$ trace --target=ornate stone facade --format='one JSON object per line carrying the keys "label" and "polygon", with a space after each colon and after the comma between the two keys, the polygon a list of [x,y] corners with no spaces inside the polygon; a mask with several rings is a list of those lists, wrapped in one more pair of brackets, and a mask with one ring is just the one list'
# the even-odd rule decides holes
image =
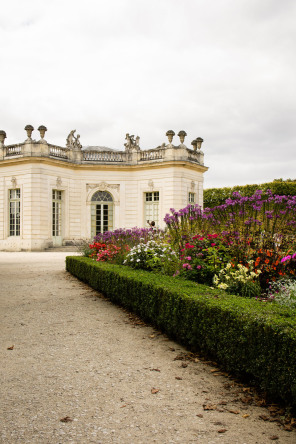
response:
{"label": "ornate stone facade", "polygon": [[200,138],[194,139],[193,151],[184,145],[185,131],[179,131],[180,145],[173,145],[174,130],[168,131],[169,144],[161,143],[157,149],[141,150],[139,144],[139,137],[127,134],[123,150],[116,150],[103,147],[82,147],[79,135],[75,136],[76,130],[72,130],[67,137],[65,147],[50,144],[44,138],[47,128],[39,125],[40,139],[37,143],[32,137],[34,129],[32,125],[27,125],[25,129],[27,134],[25,142],[11,145],[5,145],[6,135],[5,131],[0,131],[0,250],[42,250],[50,246],[66,245],[85,240],[90,240],[97,231],[111,229],[147,226],[147,219],[156,220],[157,226],[164,227],[163,218],[170,208],[181,208],[187,205],[190,198],[202,206],[203,196],[203,174],[208,169],[204,165]]}

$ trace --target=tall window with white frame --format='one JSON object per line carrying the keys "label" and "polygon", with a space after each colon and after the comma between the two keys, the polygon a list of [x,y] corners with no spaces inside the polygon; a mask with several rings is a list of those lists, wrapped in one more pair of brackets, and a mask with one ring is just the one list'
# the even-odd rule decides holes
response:
{"label": "tall window with white frame", "polygon": [[193,192],[189,192],[188,195],[188,203],[192,205],[196,204],[195,203],[195,193]]}
{"label": "tall window with white frame", "polygon": [[145,221],[148,223],[152,221],[154,221],[156,226],[158,225],[159,221],[159,194],[158,190],[153,192],[146,192],[145,195],[144,209],[145,215],[144,213]]}
{"label": "tall window with white frame", "polygon": [[20,236],[20,199],[21,195],[20,193],[20,189],[10,189],[9,192],[9,235],[12,236]]}
{"label": "tall window with white frame", "polygon": [[56,190],[52,190],[52,236],[55,237],[60,237],[61,235],[62,219],[62,191]]}
{"label": "tall window with white frame", "polygon": [[107,191],[98,191],[93,194],[91,201],[91,236],[94,237],[97,233],[102,233],[113,230],[113,222],[114,204],[112,195]]}

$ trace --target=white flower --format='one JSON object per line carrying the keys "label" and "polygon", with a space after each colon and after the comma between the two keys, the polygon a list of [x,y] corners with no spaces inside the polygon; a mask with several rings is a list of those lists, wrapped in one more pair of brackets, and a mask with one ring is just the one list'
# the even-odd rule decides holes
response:
{"label": "white flower", "polygon": [[214,275],[213,282],[216,286],[217,285],[219,281],[219,280],[217,275]]}
{"label": "white flower", "polygon": [[137,262],[140,262],[140,259],[137,259]]}
{"label": "white flower", "polygon": [[228,285],[224,283],[222,283],[218,285],[218,288],[220,288],[224,290],[228,288]]}

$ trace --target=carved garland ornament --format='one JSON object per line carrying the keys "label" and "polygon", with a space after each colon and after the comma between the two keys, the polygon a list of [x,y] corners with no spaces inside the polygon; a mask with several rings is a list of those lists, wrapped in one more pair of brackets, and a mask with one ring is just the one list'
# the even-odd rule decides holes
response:
{"label": "carved garland ornament", "polygon": [[107,191],[113,189],[117,191],[119,191],[120,185],[118,184],[108,184],[105,182],[100,182],[102,183],[94,184],[86,184],[87,190],[88,191],[92,189],[97,188],[101,190],[102,191]]}
{"label": "carved garland ornament", "polygon": [[57,177],[56,182],[56,187],[58,188],[62,186],[62,181],[61,177]]}

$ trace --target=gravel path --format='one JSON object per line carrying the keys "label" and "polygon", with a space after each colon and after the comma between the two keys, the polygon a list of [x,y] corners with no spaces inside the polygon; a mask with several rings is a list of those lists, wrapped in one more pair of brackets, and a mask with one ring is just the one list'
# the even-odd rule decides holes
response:
{"label": "gravel path", "polygon": [[8,253],[0,252],[1,364],[1,428],[0,443],[56,444],[73,443],[116,443],[121,444],[146,443],[262,444],[274,441],[284,444],[296,443],[296,434],[285,430],[276,423],[262,420],[259,416],[270,417],[269,410],[249,403],[251,398],[247,388],[216,372],[214,367],[201,361],[182,360],[186,350],[152,328],[140,322],[67,273],[64,268],[64,259],[69,253]]}

